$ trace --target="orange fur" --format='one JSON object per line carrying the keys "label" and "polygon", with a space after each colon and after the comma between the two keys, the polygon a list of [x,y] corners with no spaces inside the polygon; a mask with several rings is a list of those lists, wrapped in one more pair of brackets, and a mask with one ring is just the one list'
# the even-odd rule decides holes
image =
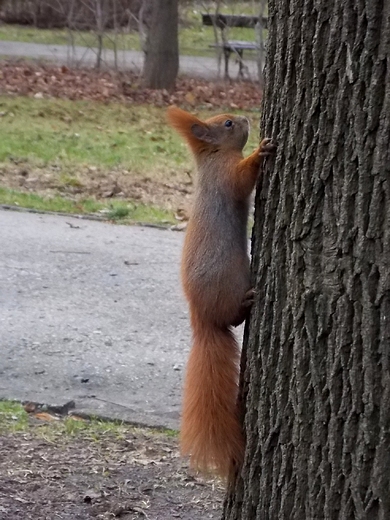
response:
{"label": "orange fur", "polygon": [[203,125],[205,124],[193,115],[174,106],[170,106],[167,111],[167,119],[170,124],[178,133],[182,135],[189,145],[194,154],[200,153],[202,149],[206,148],[205,144],[198,140],[191,132],[191,127],[195,124]]}
{"label": "orange fur", "polygon": [[233,189],[238,196],[242,199],[249,197],[253,190],[257,179],[261,160],[259,156],[260,149],[258,149],[249,156],[239,162],[236,168],[236,175],[230,180],[233,184]]}
{"label": "orange fur", "polygon": [[242,151],[248,136],[249,124],[245,117],[223,114],[203,121],[176,107],[170,107],[167,113],[168,121],[187,141],[196,159],[199,175],[192,212],[188,226],[183,250],[182,267],[182,277],[183,287],[190,306],[193,343],[188,363],[185,383],[181,432],[181,452],[190,456],[191,466],[204,471],[212,470],[224,477],[230,477],[233,471],[239,468],[243,460],[244,442],[238,415],[237,400],[240,351],[231,329],[245,319],[249,309],[247,295],[250,288],[249,263],[246,238],[246,221],[248,214],[248,199],[256,181],[261,163],[262,145],[247,158],[243,158]]}
{"label": "orange fur", "polygon": [[181,435],[181,448],[184,455],[191,455],[192,465],[201,471],[216,470],[220,476],[228,477],[234,469],[242,463],[244,445],[236,407],[239,358],[240,352],[236,341],[232,333],[227,329],[205,323],[200,317],[193,313],[192,324],[194,337],[193,344],[188,363],[184,393]]}

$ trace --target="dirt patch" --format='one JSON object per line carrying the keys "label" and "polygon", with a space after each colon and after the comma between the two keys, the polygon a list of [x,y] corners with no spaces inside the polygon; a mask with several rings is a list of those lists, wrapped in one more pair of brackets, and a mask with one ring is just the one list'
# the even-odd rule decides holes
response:
{"label": "dirt patch", "polygon": [[65,435],[46,438],[39,433],[40,425],[33,425],[28,433],[16,433],[0,435],[0,518],[7,520],[76,520],[120,518],[126,520],[140,519],[159,520],[181,519],[186,520],[216,519],[221,517],[223,487],[214,481],[203,480],[191,474],[178,454],[177,441],[163,434],[150,432],[146,430],[135,430],[117,439],[112,433],[103,434],[97,439]]}
{"label": "dirt patch", "polygon": [[72,172],[66,171],[61,171],[61,166],[48,166],[36,167],[27,162],[19,162],[15,164],[8,163],[0,166],[0,181],[3,186],[23,192],[34,193],[45,197],[62,196],[74,201],[92,197],[103,202],[112,199],[118,199],[156,206],[175,213],[185,211],[190,207],[191,195],[193,191],[193,181],[189,176],[187,180],[182,180],[177,177],[168,182],[137,175],[122,168],[116,168],[109,170],[91,166],[80,166]]}

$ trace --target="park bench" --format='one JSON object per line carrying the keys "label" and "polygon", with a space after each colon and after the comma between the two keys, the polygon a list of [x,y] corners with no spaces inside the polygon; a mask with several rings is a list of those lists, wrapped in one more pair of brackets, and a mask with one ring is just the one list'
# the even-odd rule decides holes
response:
{"label": "park bench", "polygon": [[221,30],[221,43],[212,44],[209,46],[223,50],[225,66],[225,78],[229,78],[229,60],[232,53],[233,53],[237,56],[239,64],[239,77],[243,77],[244,68],[243,55],[244,51],[247,50],[254,51],[259,49],[259,45],[254,41],[229,40],[226,38],[225,29],[229,27],[236,27],[255,28],[258,23],[261,22],[263,28],[266,28],[267,22],[267,18],[255,16],[241,15],[227,15],[218,13],[220,14],[202,14],[202,24],[206,26],[214,26]]}

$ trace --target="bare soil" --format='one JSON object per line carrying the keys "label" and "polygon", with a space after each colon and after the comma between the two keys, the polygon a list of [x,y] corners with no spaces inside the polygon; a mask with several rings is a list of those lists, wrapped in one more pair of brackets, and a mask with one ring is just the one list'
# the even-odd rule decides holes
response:
{"label": "bare soil", "polygon": [[91,197],[104,201],[113,198],[133,201],[144,204],[149,204],[179,213],[189,208],[194,183],[190,177],[186,180],[177,177],[168,182],[153,178],[131,174],[122,168],[113,168],[109,170],[92,166],[80,166],[77,170],[77,181],[69,183],[61,182],[57,171],[51,166],[38,167],[26,162],[17,161],[17,164],[6,164],[0,165],[0,181],[2,186],[20,191],[38,194],[45,197],[62,196],[75,201]]}
{"label": "bare soil", "polygon": [[112,433],[104,434],[95,439],[79,435],[46,436],[39,433],[40,426],[35,424],[27,432],[0,435],[0,519],[5,520],[79,520],[120,518],[126,520],[140,519],[159,520],[181,519],[185,520],[218,519],[221,515],[223,488],[219,482],[201,479],[189,471],[185,463],[179,456],[176,440],[163,434],[144,430],[135,430],[117,439]]}

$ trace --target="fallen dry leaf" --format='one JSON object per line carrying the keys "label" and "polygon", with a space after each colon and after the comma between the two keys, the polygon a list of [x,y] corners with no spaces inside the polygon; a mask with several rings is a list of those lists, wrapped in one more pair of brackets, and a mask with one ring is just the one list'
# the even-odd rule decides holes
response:
{"label": "fallen dry leaf", "polygon": [[27,413],[31,413],[35,412],[37,407],[36,403],[30,402],[29,402],[24,405],[24,409]]}
{"label": "fallen dry leaf", "polygon": [[193,107],[197,106],[215,108],[232,108],[246,110],[259,108],[261,100],[261,92],[258,84],[250,81],[238,81],[233,83],[221,81],[212,82],[199,79],[184,77],[178,78],[175,91],[171,93],[165,90],[154,90],[142,88],[139,77],[133,72],[97,71],[93,69],[70,69],[66,66],[58,67],[51,64],[40,65],[28,62],[6,60],[0,62],[1,71],[0,78],[0,94],[26,95],[38,98],[52,97],[65,98],[73,100],[93,100],[106,102],[110,100],[123,101],[133,103],[145,103],[160,106],[175,104]]}
{"label": "fallen dry leaf", "polygon": [[34,417],[40,420],[45,421],[51,422],[52,421],[58,421],[61,419],[57,417],[45,412],[40,412],[35,414],[34,413]]}

